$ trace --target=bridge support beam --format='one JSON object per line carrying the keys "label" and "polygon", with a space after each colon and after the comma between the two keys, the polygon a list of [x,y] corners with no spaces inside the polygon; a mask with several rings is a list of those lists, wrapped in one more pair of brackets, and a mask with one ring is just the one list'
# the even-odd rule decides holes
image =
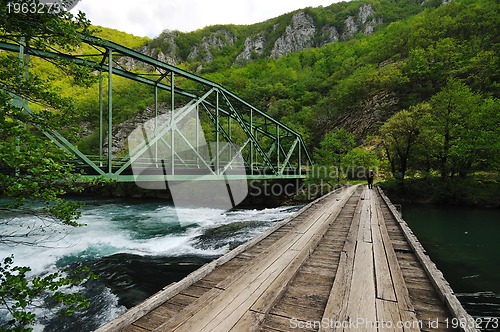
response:
{"label": "bridge support beam", "polygon": [[103,152],[103,137],[104,133],[103,128],[103,108],[104,110],[103,103],[103,73],[101,69],[99,72],[99,164],[102,168]]}
{"label": "bridge support beam", "polygon": [[112,116],[113,114],[112,91],[113,59],[113,50],[109,48],[108,53],[108,174],[112,175],[112,164],[113,154],[112,149],[113,145],[112,138],[112,128],[113,130]]}
{"label": "bridge support beam", "polygon": [[170,149],[171,151],[171,175],[175,175],[175,127],[176,125],[174,121],[175,113],[175,75],[173,71],[171,73],[171,145]]}

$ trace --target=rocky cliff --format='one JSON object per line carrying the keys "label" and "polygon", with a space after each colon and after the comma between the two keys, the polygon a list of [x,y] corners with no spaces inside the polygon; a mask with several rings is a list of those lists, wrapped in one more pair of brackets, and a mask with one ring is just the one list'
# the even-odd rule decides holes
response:
{"label": "rocky cliff", "polygon": [[[309,9],[301,10],[252,26],[225,26],[211,27],[190,33],[183,33],[176,31],[166,31],[138,51],[173,65],[178,65],[183,62],[198,63],[199,68],[211,63],[217,55],[223,54],[232,58],[230,63],[243,64],[256,58],[279,58],[291,53],[314,47],[320,47],[330,43],[352,38],[359,33],[372,34],[384,21],[378,16],[372,4],[363,4],[359,2],[356,11],[352,13],[346,13],[339,11],[330,22],[319,19],[316,14]],[[138,64],[129,59],[123,59],[121,63],[130,69],[137,69]]]}

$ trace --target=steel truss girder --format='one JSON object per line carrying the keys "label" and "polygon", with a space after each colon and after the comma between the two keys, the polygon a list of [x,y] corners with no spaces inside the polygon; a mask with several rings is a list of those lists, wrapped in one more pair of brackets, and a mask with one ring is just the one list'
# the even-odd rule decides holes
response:
{"label": "steel truss girder", "polygon": [[[80,151],[72,144],[55,130],[46,130],[35,124],[34,126],[44,134],[48,138],[55,144],[64,151],[69,154],[73,154],[79,158],[85,163],[91,167],[100,175],[105,175],[105,173],[93,162],[85,155]],[[13,98],[10,102],[11,105],[17,108],[22,109],[28,114],[34,115],[35,113],[22,98],[12,93],[7,91],[7,93]]]}
{"label": "steel truss girder", "polygon": [[[232,143],[230,119],[234,119],[248,138],[241,148],[240,153],[250,144],[250,160],[244,160],[253,169],[254,158],[253,154],[255,150],[262,160],[275,176],[286,176],[284,172],[287,166],[292,167],[291,158],[297,152],[297,163],[300,176],[302,163],[302,155],[311,165],[312,162],[301,136],[296,132],[253,106],[225,88],[216,83],[112,42],[92,37],[81,37],[84,42],[99,50],[100,55],[72,55],[28,48],[15,44],[0,42],[0,49],[19,53],[21,47],[24,53],[50,59],[59,59],[94,68],[100,72],[108,72],[109,78],[108,104],[109,120],[112,116],[112,74],[155,87],[155,110],[157,101],[157,89],[171,92],[172,114],[174,113],[175,95],[186,97],[192,100],[186,106],[184,116],[195,107],[201,105],[214,125],[218,138],[220,133],[227,142]],[[68,149],[100,175],[106,174],[97,165],[59,134],[49,133],[51,139],[62,148]],[[114,60],[123,57],[129,57],[155,69],[158,74],[132,72],[121,67]],[[126,163],[113,173],[112,164],[112,149],[110,136],[112,129],[111,121],[108,121],[108,176],[120,177],[125,169],[130,166],[134,159],[129,155],[121,160]],[[174,85],[174,77],[182,77],[201,85],[202,95],[184,90]],[[273,141],[271,149],[267,154],[258,138],[257,133]],[[228,117],[229,134],[220,124],[220,117]],[[181,160],[180,156],[172,148],[172,166],[174,166],[174,157]],[[216,90],[217,96],[215,103],[208,98]],[[270,158],[276,149],[276,165]],[[282,144],[286,142],[291,142],[288,149]],[[88,60],[93,57],[100,57],[99,61]],[[156,135],[153,142],[158,142],[160,135]],[[161,82],[170,76],[170,82]],[[215,118],[210,109],[216,109]],[[221,94],[223,103],[218,100]],[[217,158],[222,151],[215,153]],[[280,164],[280,156],[284,157]],[[268,129],[274,127],[275,131]],[[256,120],[261,119],[261,124]],[[155,80],[149,77],[154,76]],[[189,144],[184,136],[185,141]]]}

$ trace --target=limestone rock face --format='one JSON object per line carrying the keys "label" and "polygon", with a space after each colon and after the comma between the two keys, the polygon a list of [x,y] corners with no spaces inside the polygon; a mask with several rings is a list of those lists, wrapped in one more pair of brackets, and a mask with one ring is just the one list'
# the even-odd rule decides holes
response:
{"label": "limestone rock face", "polygon": [[343,34],[342,35],[342,39],[346,40],[351,38],[355,36],[355,35],[358,31],[358,26],[352,16],[350,16],[345,20],[344,25],[345,23],[345,29]]}
{"label": "limestone rock face", "polygon": [[325,26],[323,29],[323,36],[325,41],[319,46],[323,46],[329,43],[339,41],[340,37],[340,35],[336,28],[332,26]]}
{"label": "limestone rock face", "polygon": [[[154,40],[154,42],[140,48],[137,51],[148,56],[155,58],[170,65],[177,66],[178,62],[178,48],[175,39],[179,34],[179,32],[166,30]],[[152,69],[135,60],[128,57],[123,57],[117,61],[128,70],[152,70]]]}
{"label": "limestone rock face", "polygon": [[359,8],[358,17],[358,22],[361,24],[365,24],[369,18],[373,16],[375,13],[371,5],[369,4],[365,4]]}
{"label": "limestone rock face", "polygon": [[210,35],[203,38],[200,44],[194,45],[192,49],[187,58],[188,61],[199,61],[209,63],[213,61],[212,49],[222,49],[229,45],[233,45],[235,41],[235,37],[229,32],[225,30],[219,30],[214,33]]}
{"label": "limestone rock face", "polygon": [[312,18],[304,12],[300,12],[292,16],[290,25],[287,26],[283,35],[277,39],[271,52],[270,57],[279,58],[289,53],[298,51],[315,46],[314,45],[314,40],[316,29]]}
{"label": "limestone rock face", "polygon": [[[154,109],[150,108],[146,108],[145,110],[137,113],[130,118],[121,123],[114,126],[112,133],[112,151],[114,154],[128,152],[126,149],[126,145],[128,137],[138,126],[146,123],[150,125],[145,128],[153,131],[155,127],[151,127],[152,123],[151,119],[154,119],[155,115]],[[158,112],[158,123],[161,125],[171,120],[170,119],[171,113],[167,105],[163,103],[159,105]],[[108,143],[105,139],[103,146],[104,153],[107,153],[108,149]]]}
{"label": "limestone rock face", "polygon": [[[274,58],[279,58],[290,53],[300,51],[307,48],[324,46],[329,43],[352,38],[360,31],[365,34],[372,34],[376,28],[383,21],[375,19],[375,12],[371,4],[364,4],[359,9],[357,15],[353,16],[349,16],[345,19],[341,35],[335,26],[325,25],[319,30],[313,18],[305,12],[299,12],[293,15],[283,34],[275,41],[269,57]],[[245,51],[238,56],[248,60],[248,52],[247,43],[245,43]],[[265,47],[265,39],[260,46],[260,50]],[[251,47],[251,41],[249,41],[249,47]]]}
{"label": "limestone rock face", "polygon": [[266,42],[265,38],[262,34],[254,38],[250,37],[245,38],[244,49],[242,53],[241,53],[237,56],[237,60],[238,62],[247,61],[252,59],[252,56],[259,56],[263,53]]}
{"label": "limestone rock face", "polygon": [[336,119],[333,125],[335,127],[341,127],[346,129],[353,133],[358,137],[366,137],[367,133],[372,133],[388,118],[393,114],[397,112],[399,101],[396,95],[383,91],[371,96],[365,100],[353,105],[352,109]]}
{"label": "limestone rock face", "polygon": [[345,40],[352,38],[361,30],[364,34],[372,34],[374,31],[376,26],[380,23],[375,17],[375,12],[373,8],[370,4],[363,4],[359,9],[356,17],[350,16],[347,17],[344,23],[345,24],[344,31],[342,35],[342,39]]}
{"label": "limestone rock face", "polygon": [[[183,62],[198,62],[197,69],[201,70],[205,65],[213,62],[218,55],[233,54],[234,58],[230,60],[237,64],[243,64],[257,58],[280,58],[290,53],[314,47],[320,47],[330,43],[353,38],[357,33],[372,34],[382,22],[382,18],[377,18],[375,10],[371,4],[360,4],[359,8],[355,13],[343,18],[341,13],[337,20],[342,23],[324,23],[316,22],[314,17],[306,10],[296,12],[287,19],[276,20],[274,24],[265,26],[261,30],[249,29],[244,35],[230,26],[221,26],[216,29],[209,29],[202,35],[201,40],[191,44],[180,44],[180,39],[185,33],[166,30],[148,44],[137,51],[172,65],[176,66]],[[143,67],[131,59],[123,58],[118,61],[127,68],[133,70],[149,69]]]}

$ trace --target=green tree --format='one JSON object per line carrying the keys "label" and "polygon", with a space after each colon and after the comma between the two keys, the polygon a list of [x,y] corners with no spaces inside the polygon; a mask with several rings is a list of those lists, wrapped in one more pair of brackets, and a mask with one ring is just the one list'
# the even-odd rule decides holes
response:
{"label": "green tree", "polygon": [[[25,214],[36,216],[44,226],[21,229],[15,232],[0,232],[0,241],[12,245],[28,244],[39,245],[29,241],[30,235],[38,231],[45,232],[45,227],[53,222],[77,227],[78,204],[64,200],[61,196],[69,189],[75,190],[81,187],[75,184],[76,173],[66,161],[68,157],[42,137],[41,132],[56,129],[73,132],[75,108],[70,98],[61,97],[60,91],[51,88],[50,79],[43,79],[31,69],[28,55],[1,52],[0,57],[0,195],[4,197],[0,207],[3,216]],[[90,23],[81,12],[75,16],[65,10],[55,13],[8,12],[8,3],[23,3],[18,0],[0,0],[0,40],[21,45],[26,49],[32,47],[59,52],[71,52],[81,45],[80,35],[91,35]],[[0,294],[2,305],[10,314],[12,319],[1,329],[28,330],[35,318],[31,310],[35,300],[48,294],[57,302],[63,303],[66,309],[62,311],[68,314],[89,304],[77,293],[66,293],[65,289],[83,282],[87,277],[68,280],[59,273],[43,277],[29,277],[30,268],[13,266],[13,257],[7,257],[0,266]],[[68,76],[73,77],[73,84],[86,85],[93,81],[92,69],[75,65],[64,61],[52,60],[54,64]],[[29,113],[26,104],[39,111]]]}
{"label": "green tree", "polygon": [[481,123],[486,120],[479,118],[474,114],[480,114],[482,99],[480,95],[476,94],[467,86],[462,81],[455,79],[451,79],[441,91],[432,97],[429,103],[430,109],[424,118],[425,127],[434,134],[433,140],[435,140],[437,149],[435,152],[437,160],[437,168],[443,178],[457,174],[464,176],[470,173],[477,161],[476,146],[478,142],[476,138],[480,131]]}
{"label": "green tree", "polygon": [[[74,182],[75,175],[71,166],[63,161],[69,158],[58,149],[41,137],[41,132],[56,129],[72,132],[78,132],[74,118],[76,113],[74,104],[70,98],[60,96],[60,92],[51,88],[50,79],[43,80],[30,69],[28,57],[11,53],[1,53],[0,61],[0,194],[15,200],[16,204],[3,204],[0,208],[6,210],[47,215],[58,221],[72,225],[78,214],[76,205],[59,199],[66,189],[76,189]],[[7,3],[12,1],[2,0],[0,15],[0,40],[23,45],[27,49],[32,46],[42,49],[59,50],[68,52],[75,49],[81,45],[80,35],[91,35],[90,23],[81,12],[76,16],[64,10],[58,13],[7,13]],[[78,67],[62,60],[53,62],[68,75],[72,75],[75,84],[84,85],[93,81],[92,68]],[[37,209],[27,201],[31,199],[41,200],[47,203],[45,207]],[[41,110],[37,112],[28,112],[25,105]]]}
{"label": "green tree", "polygon": [[392,174],[403,179],[408,169],[410,157],[413,151],[413,148],[418,142],[420,130],[420,126],[419,117],[415,108],[410,110],[403,110],[395,114],[386,122],[382,126],[379,131],[386,158],[387,158],[390,164]]}
{"label": "green tree", "polygon": [[320,143],[320,147],[315,150],[315,157],[316,161],[320,166],[325,168],[324,173],[336,178],[337,183],[340,183],[342,172],[342,162],[344,158],[356,145],[355,139],[353,134],[342,128],[337,128],[326,134]]}
{"label": "green tree", "polygon": [[500,99],[488,98],[482,102],[479,112],[475,114],[472,114],[473,119],[472,121],[477,124],[477,129],[475,133],[471,138],[473,139],[474,151],[476,155],[476,162],[475,162],[477,169],[485,171],[494,171],[498,172],[500,168]]}
{"label": "green tree", "polygon": [[9,314],[13,318],[7,321],[7,326],[0,326],[0,331],[30,331],[31,329],[26,327],[35,323],[37,317],[33,312],[34,309],[43,305],[44,299],[48,296],[58,304],[58,314],[62,316],[70,315],[76,311],[86,308],[90,304],[80,292],[72,290],[76,285],[87,281],[94,278],[93,274],[89,272],[88,268],[82,268],[70,271],[52,273],[42,277],[29,277],[30,267],[21,267],[13,265],[13,256],[2,259],[4,260],[0,262],[0,299],[3,307]]}
{"label": "green tree", "polygon": [[380,162],[375,152],[375,151],[366,149],[362,147],[357,147],[349,151],[346,155],[342,161],[343,168],[343,172],[348,178],[353,179],[364,179],[370,169],[376,174],[380,164]]}

